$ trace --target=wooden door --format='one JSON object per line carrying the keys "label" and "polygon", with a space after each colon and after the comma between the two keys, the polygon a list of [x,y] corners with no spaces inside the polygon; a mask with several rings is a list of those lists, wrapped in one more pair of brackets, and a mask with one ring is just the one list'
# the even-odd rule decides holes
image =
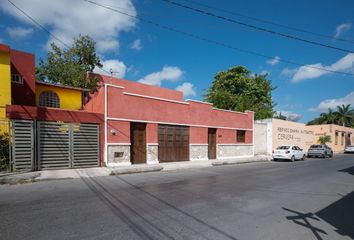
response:
{"label": "wooden door", "polygon": [[159,125],[158,130],[158,135],[159,147],[158,154],[159,162],[168,162],[185,161],[189,161],[189,127],[184,126],[164,125]]}
{"label": "wooden door", "polygon": [[133,123],[132,121],[131,126],[131,160],[132,164],[135,164],[146,163],[146,123]]}
{"label": "wooden door", "polygon": [[208,158],[211,159],[216,159],[216,129],[214,128],[209,128],[208,131]]}

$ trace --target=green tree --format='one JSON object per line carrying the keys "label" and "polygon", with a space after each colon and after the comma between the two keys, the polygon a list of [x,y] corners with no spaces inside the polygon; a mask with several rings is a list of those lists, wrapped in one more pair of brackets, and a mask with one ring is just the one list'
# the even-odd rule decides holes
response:
{"label": "green tree", "polygon": [[307,125],[324,124],[338,124],[338,116],[337,112],[332,112],[334,111],[330,108],[329,108],[327,113],[321,113],[319,117],[316,118],[311,121],[309,121]]}
{"label": "green tree", "polygon": [[214,106],[218,108],[237,111],[242,111],[250,110],[255,112],[255,119],[264,119],[273,117],[274,112],[273,109],[275,105],[272,99],[271,92],[275,89],[272,85],[271,81],[267,79],[267,74],[263,75],[252,75],[249,69],[242,66],[237,66],[218,73],[215,76],[212,84],[204,96],[206,101],[213,103]]}
{"label": "green tree", "polygon": [[79,35],[79,37],[74,39],[73,45],[67,49],[62,49],[54,43],[51,44],[51,51],[48,52],[46,62],[41,59],[39,61],[39,65],[36,70],[36,74],[37,80],[42,81],[65,85],[69,85],[74,87],[87,88],[92,91],[96,91],[98,79],[95,77],[88,77],[86,72],[92,72],[96,66],[98,67],[102,67],[101,61],[98,55],[96,54],[95,43],[89,36],[85,36]]}
{"label": "green tree", "polygon": [[342,104],[341,106],[337,106],[337,110],[336,114],[338,115],[338,124],[340,124],[343,126],[350,126],[353,124],[354,120],[354,109],[351,109],[350,104],[346,105]]}
{"label": "green tree", "polygon": [[318,140],[319,143],[324,145],[325,144],[332,142],[331,141],[331,136],[327,135],[323,135],[325,136],[320,136]]}

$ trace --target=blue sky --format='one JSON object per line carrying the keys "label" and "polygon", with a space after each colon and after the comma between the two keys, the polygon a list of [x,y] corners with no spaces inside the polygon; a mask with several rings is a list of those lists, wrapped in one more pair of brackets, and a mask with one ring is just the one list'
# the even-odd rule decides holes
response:
{"label": "blue sky", "polygon": [[[117,10],[183,31],[239,48],[256,52],[273,57],[273,61],[233,50],[164,30],[136,19],[78,0],[47,1],[43,0],[11,0],[19,7],[25,11],[63,41],[70,44],[73,37],[81,33],[91,35],[97,43],[97,48],[106,69],[112,68],[117,72],[116,76],[169,88],[183,90],[187,98],[202,100],[202,95],[212,82],[214,74],[236,65],[243,65],[255,73],[269,73],[268,77],[277,88],[273,93],[273,99],[277,103],[276,110],[282,111],[286,115],[301,122],[307,122],[329,107],[344,103],[354,105],[354,76],[329,73],[305,67],[294,66],[280,61],[286,59],[306,65],[311,65],[337,71],[354,73],[354,54],[316,46],[256,31],[177,7],[160,0],[96,0],[95,2],[116,8]],[[191,1],[175,0],[182,3],[255,25],[330,45],[354,51],[354,1],[344,0],[339,3],[330,0],[307,1],[303,0],[291,1],[271,0],[267,1],[251,0],[246,1],[234,0],[195,0]],[[34,53],[37,59],[46,57],[48,45],[53,39],[45,32],[37,27],[6,1],[0,1],[0,42],[8,44],[13,48]],[[195,5],[193,1],[249,16],[334,37],[329,39],[302,33],[214,10]],[[351,43],[339,41],[337,38],[351,39]]]}

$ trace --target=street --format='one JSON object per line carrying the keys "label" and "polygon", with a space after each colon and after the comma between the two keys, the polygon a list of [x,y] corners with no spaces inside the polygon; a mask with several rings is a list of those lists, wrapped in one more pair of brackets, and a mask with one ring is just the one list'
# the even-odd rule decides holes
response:
{"label": "street", "polygon": [[55,181],[37,182],[29,184],[7,185],[0,185],[0,239],[153,239],[247,239],[251,240],[292,239],[316,240],[323,239],[354,239],[354,155],[339,154],[330,159],[310,159],[294,162],[272,162],[256,163],[149,173]]}

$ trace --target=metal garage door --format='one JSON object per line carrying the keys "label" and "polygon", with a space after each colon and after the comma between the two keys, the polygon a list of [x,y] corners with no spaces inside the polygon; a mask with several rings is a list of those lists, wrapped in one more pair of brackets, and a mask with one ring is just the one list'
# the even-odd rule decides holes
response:
{"label": "metal garage door", "polygon": [[90,167],[99,166],[99,126],[95,124],[72,124],[72,146],[73,150],[72,161],[72,167],[76,168],[81,167]]}
{"label": "metal garage door", "polygon": [[59,169],[83,167],[91,167],[99,165],[99,126],[94,124],[78,124],[54,122],[38,122],[37,128],[38,132],[38,151],[39,169]]}
{"label": "metal garage door", "polygon": [[34,169],[34,126],[33,121],[21,120],[12,120],[12,151],[13,169],[16,171],[30,171]]}
{"label": "metal garage door", "polygon": [[184,126],[164,125],[158,125],[158,156],[159,162],[168,162],[185,161],[189,161],[189,127]]}

